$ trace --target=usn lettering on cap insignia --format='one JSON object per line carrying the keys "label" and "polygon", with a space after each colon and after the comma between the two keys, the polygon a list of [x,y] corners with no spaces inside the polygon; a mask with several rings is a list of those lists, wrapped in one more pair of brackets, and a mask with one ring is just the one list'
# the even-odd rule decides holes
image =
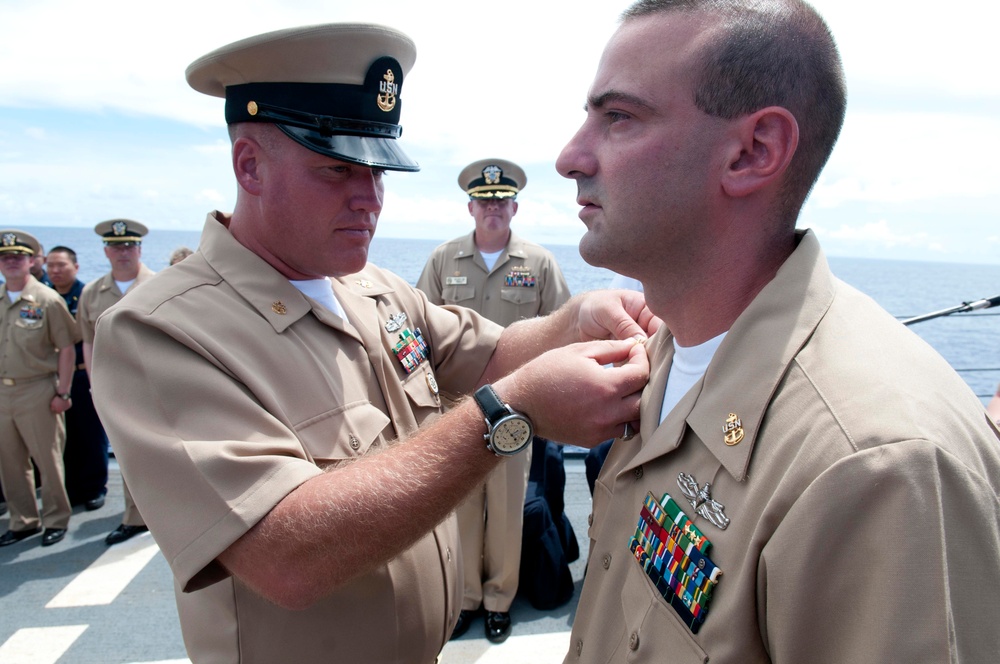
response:
{"label": "usn lettering on cap insignia", "polygon": [[724,442],[729,446],[734,446],[740,443],[744,437],[744,431],[742,427],[740,418],[734,413],[729,413],[725,424],[723,428],[724,436]]}
{"label": "usn lettering on cap insignia", "polygon": [[706,482],[704,487],[699,488],[697,481],[693,476],[686,473],[680,473],[677,480],[682,493],[687,497],[694,510],[700,515],[717,527],[725,531],[731,521],[724,513],[725,506],[711,498],[710,489],[710,483]]}
{"label": "usn lettering on cap insignia", "polygon": [[385,112],[392,111],[396,104],[396,100],[399,86],[395,82],[395,75],[391,69],[387,69],[379,84],[379,94],[377,97],[377,104],[380,109]]}
{"label": "usn lettering on cap insignia", "polygon": [[280,315],[284,315],[287,313],[287,309],[285,305],[280,301],[273,302],[271,307],[273,312]]}
{"label": "usn lettering on cap insignia", "polygon": [[389,319],[384,326],[385,330],[389,333],[392,333],[402,329],[402,324],[406,322],[407,318],[406,314],[404,312],[400,312],[391,315]]}

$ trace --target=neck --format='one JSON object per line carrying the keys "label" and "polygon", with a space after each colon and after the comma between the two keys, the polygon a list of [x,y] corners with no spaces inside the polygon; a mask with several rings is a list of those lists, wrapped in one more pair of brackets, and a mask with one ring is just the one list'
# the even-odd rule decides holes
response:
{"label": "neck", "polygon": [[478,250],[483,253],[491,253],[499,251],[506,247],[510,236],[510,231],[508,229],[501,233],[492,233],[476,231],[474,235],[474,242]]}
{"label": "neck", "polygon": [[75,282],[71,282],[69,285],[61,287],[57,285],[54,285],[55,290],[61,295],[65,295],[69,293],[72,289]]}
{"label": "neck", "polygon": [[118,270],[112,268],[111,272],[112,276],[115,281],[130,281],[136,279],[139,271],[138,267],[126,271]]}
{"label": "neck", "polygon": [[7,291],[22,291],[28,281],[28,277],[16,277],[7,279]]}

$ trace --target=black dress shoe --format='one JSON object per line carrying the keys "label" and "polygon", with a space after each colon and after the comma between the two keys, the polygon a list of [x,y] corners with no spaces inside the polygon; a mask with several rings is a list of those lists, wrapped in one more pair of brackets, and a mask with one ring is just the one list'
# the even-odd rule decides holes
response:
{"label": "black dress shoe", "polygon": [[67,531],[66,529],[50,528],[46,528],[42,536],[42,546],[49,546],[57,543],[63,540]]}
{"label": "black dress shoe", "polygon": [[453,640],[458,638],[467,632],[479,612],[478,610],[461,610],[458,621],[449,640]]}
{"label": "black dress shoe", "polygon": [[509,612],[498,612],[488,611],[486,615],[485,628],[486,638],[493,643],[502,643],[507,639],[511,632],[511,628],[512,624]]}
{"label": "black dress shoe", "polygon": [[36,527],[36,528],[19,531],[15,531],[9,530],[0,537],[0,547],[7,546],[15,543],[41,532],[41,527]]}
{"label": "black dress shoe", "polygon": [[97,497],[84,502],[84,506],[87,511],[94,511],[104,506],[105,502],[105,495],[101,495]]}
{"label": "black dress shoe", "polygon": [[147,526],[130,526],[121,524],[105,538],[105,542],[108,546],[123,542],[141,533],[148,531]]}

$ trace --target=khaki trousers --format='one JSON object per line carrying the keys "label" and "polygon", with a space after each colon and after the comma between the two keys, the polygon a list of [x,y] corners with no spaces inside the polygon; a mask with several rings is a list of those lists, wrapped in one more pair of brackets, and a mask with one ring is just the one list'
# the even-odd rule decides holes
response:
{"label": "khaki trousers", "polygon": [[507,460],[491,473],[484,485],[476,488],[456,510],[464,569],[464,589],[463,610],[475,610],[482,604],[487,611],[508,612],[518,587],[521,550],[524,500],[531,460],[531,446],[524,452]]}
{"label": "khaki trousers", "polygon": [[[10,513],[9,530],[21,531],[39,527],[67,529],[72,509],[64,484],[63,452],[65,443],[65,426],[63,414],[53,414],[50,409],[51,400],[56,394],[55,376],[45,376],[25,382],[18,380],[14,386],[0,384],[0,481],[3,485]],[[42,512],[38,510],[32,458],[38,468],[42,484]]]}

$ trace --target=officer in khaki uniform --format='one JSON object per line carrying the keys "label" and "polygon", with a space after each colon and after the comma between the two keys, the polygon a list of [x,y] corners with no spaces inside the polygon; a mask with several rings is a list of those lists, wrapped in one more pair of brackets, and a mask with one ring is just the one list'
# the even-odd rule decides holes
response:
{"label": "officer in khaki uniform", "polygon": [[[569,288],[553,255],[544,248],[515,236],[509,226],[518,209],[517,196],[528,180],[522,168],[508,160],[489,158],[470,163],[458,176],[458,185],[469,196],[468,209],[475,222],[474,232],[438,246],[430,256],[416,285],[435,304],[459,305],[473,309],[495,323],[507,326],[519,320],[550,314],[570,298]],[[502,466],[457,509],[462,544],[465,589],[462,610],[453,638],[463,635],[481,608],[485,609],[485,635],[491,642],[502,643],[511,632],[510,607],[518,587],[524,502],[531,457],[527,453]]]}
{"label": "officer in khaki uniform", "polygon": [[[54,544],[64,538],[72,510],[64,484],[63,452],[65,441],[64,413],[71,405],[70,393],[75,362],[74,345],[78,339],[78,329],[61,296],[50,288],[39,283],[30,273],[31,258],[41,249],[38,240],[22,230],[0,230],[0,267],[6,282],[0,286],[0,474],[10,513],[8,530],[0,538],[0,546],[7,546],[44,530],[42,546]],[[37,466],[42,483],[42,513],[37,509],[32,458]]]}
{"label": "officer in khaki uniform", "polygon": [[[640,297],[607,292],[576,298],[551,316],[503,329],[468,309],[435,306],[405,281],[365,262],[381,206],[384,170],[416,171],[417,167],[397,144],[404,77],[415,60],[415,45],[400,32],[378,25],[334,24],[287,29],[242,40],[201,57],[188,68],[188,81],[198,91],[225,98],[238,191],[233,213],[210,212],[198,250],[108,310],[97,323],[93,372],[95,400],[135,499],[174,573],[181,624],[191,661],[310,664],[315,662],[434,663],[458,617],[462,593],[454,506],[492,470],[529,446],[532,429],[568,441],[597,442],[638,416],[638,392],[648,376],[643,346],[630,339],[612,341],[612,327],[623,337],[643,336],[654,324]],[[475,390],[475,395],[442,414],[442,399]],[[563,400],[559,389],[571,389],[575,399]]]}
{"label": "officer in khaki uniform", "polygon": [[[105,254],[111,265],[111,272],[87,284],[84,288],[78,305],[77,318],[83,339],[83,353],[88,375],[93,376],[92,356],[96,325],[99,316],[140,284],[156,274],[141,262],[141,239],[148,234],[148,227],[138,222],[127,219],[113,219],[101,222],[95,226],[95,233],[103,239]],[[123,488],[125,507],[121,522],[105,539],[106,544],[111,545],[125,541],[147,530],[145,523],[132,497],[129,487],[123,480]]]}
{"label": "officer in khaki uniform", "polygon": [[794,229],[801,206],[833,148],[847,109],[843,70],[833,37],[816,10],[799,0],[633,4],[606,48],[589,95],[587,119],[556,161],[559,173],[576,181],[588,231],[580,243],[586,260],[641,280],[651,308],[665,324],[647,343],[652,375],[642,397],[639,436],[628,426],[615,441],[595,486],[589,564],[565,662],[792,663],[996,661],[1000,648],[1000,439],[971,390],[936,352],[867,297],[833,277],[813,232]]}

